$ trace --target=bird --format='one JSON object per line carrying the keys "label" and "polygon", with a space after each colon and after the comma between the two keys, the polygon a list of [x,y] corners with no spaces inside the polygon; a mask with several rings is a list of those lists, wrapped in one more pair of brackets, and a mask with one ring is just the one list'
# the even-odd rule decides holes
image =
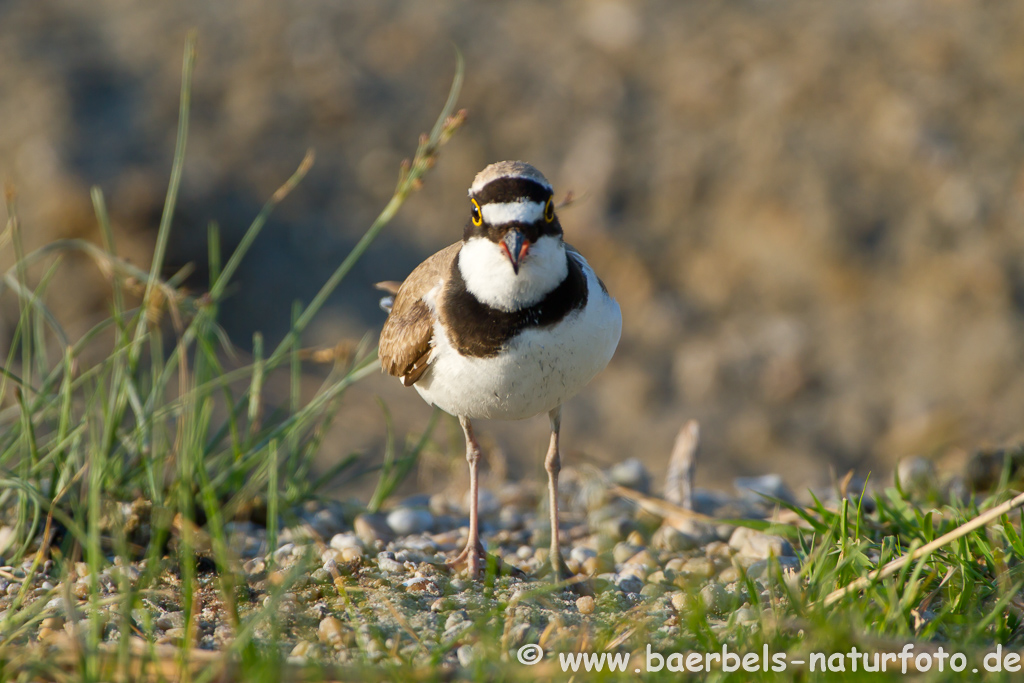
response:
{"label": "bird", "polygon": [[548,566],[558,580],[571,578],[561,555],[559,539],[558,478],[561,467],[559,438],[562,404],[576,394],[609,364],[620,339],[622,322],[620,306],[580,252],[564,241],[551,183],[532,165],[519,161],[503,161],[489,165],[476,175],[469,190],[469,213],[461,240],[428,257],[402,282],[379,283],[378,287],[393,294],[380,303],[389,312],[381,333],[378,352],[383,371],[416,390],[426,402],[458,418],[464,433],[470,478],[469,534],[465,549],[446,564],[466,567],[469,577],[479,579],[487,557],[480,535],[478,505],[480,448],[471,421],[481,419],[521,420],[547,413],[551,433],[546,458],[551,533]]}

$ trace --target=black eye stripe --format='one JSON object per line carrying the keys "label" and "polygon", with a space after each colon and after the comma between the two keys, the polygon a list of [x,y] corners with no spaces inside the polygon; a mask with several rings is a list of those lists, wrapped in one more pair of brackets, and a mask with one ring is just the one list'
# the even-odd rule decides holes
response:
{"label": "black eye stripe", "polygon": [[520,178],[506,178],[497,178],[489,183],[473,195],[481,204],[494,203],[505,203],[526,200],[541,203],[545,202],[552,194],[551,189],[530,179]]}

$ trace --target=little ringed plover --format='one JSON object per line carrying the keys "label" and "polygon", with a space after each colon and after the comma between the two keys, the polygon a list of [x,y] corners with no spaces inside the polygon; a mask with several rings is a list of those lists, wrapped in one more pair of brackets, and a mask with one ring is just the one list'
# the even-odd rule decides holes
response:
{"label": "little ringed plover", "polygon": [[470,214],[461,240],[426,259],[398,286],[382,282],[382,288],[393,288],[388,317],[380,336],[379,355],[384,370],[415,389],[427,402],[458,418],[465,434],[470,475],[470,529],[466,548],[450,564],[466,563],[470,576],[478,579],[486,553],[480,540],[477,505],[479,447],[470,421],[477,418],[519,420],[547,412],[551,431],[545,466],[549,476],[551,538],[550,561],[557,577],[568,576],[559,548],[557,487],[560,468],[559,437],[561,406],[607,365],[620,339],[621,309],[581,254],[563,241],[563,232],[554,207],[552,186],[538,170],[526,163],[505,161],[490,165],[478,174],[469,190]]}

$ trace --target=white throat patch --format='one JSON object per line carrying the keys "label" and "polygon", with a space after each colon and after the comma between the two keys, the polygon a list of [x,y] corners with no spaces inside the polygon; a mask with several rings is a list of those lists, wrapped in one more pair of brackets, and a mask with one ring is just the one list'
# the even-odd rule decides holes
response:
{"label": "white throat patch", "polygon": [[500,225],[515,222],[520,222],[528,224],[538,221],[543,216],[546,204],[525,200],[505,203],[490,203],[482,206],[482,214],[484,221],[491,225]]}
{"label": "white throat patch", "polygon": [[568,264],[564,244],[560,237],[545,235],[532,244],[521,262],[518,275],[514,272],[512,265],[501,246],[483,237],[473,237],[464,243],[458,256],[458,267],[468,290],[480,302],[508,313],[535,304],[564,280],[568,273]]}

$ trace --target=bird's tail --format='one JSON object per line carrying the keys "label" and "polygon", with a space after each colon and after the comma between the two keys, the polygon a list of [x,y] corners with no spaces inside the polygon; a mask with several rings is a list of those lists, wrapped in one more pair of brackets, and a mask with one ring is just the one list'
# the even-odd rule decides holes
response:
{"label": "bird's tail", "polygon": [[379,303],[381,309],[390,314],[394,301],[395,296],[402,283],[393,281],[383,281],[375,284],[376,289],[389,293],[389,296],[383,297]]}

